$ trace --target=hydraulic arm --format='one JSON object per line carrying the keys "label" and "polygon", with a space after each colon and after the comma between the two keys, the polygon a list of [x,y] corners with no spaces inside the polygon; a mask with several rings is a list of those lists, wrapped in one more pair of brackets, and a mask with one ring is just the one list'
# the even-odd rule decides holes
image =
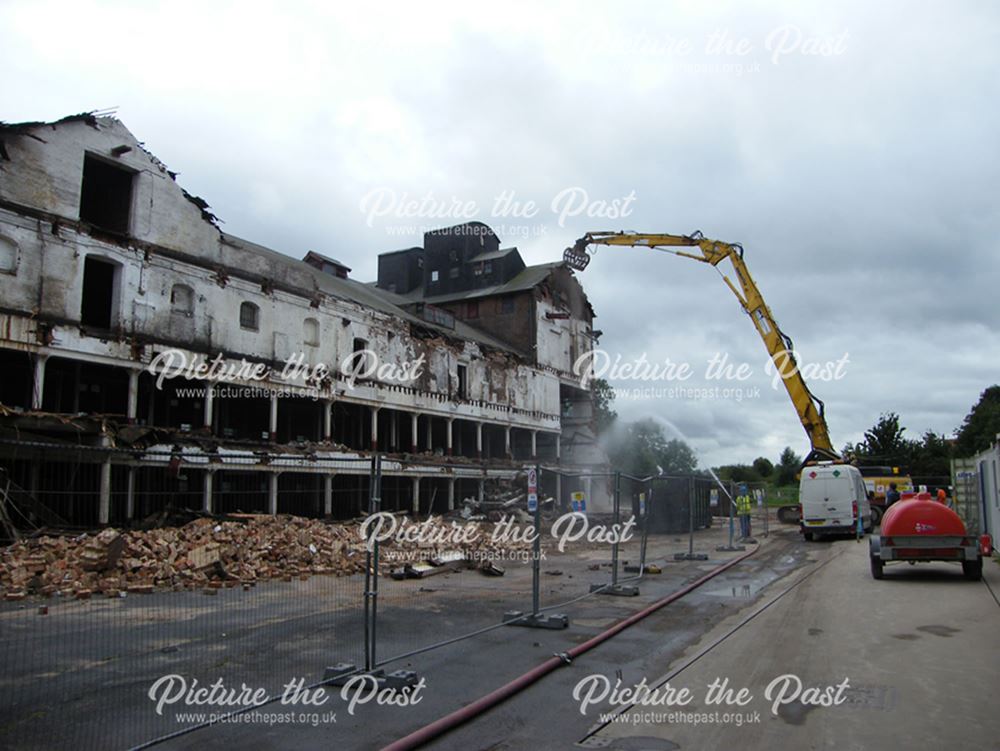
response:
{"label": "hydraulic arm", "polygon": [[792,342],[780,329],[744,262],[742,245],[706,239],[699,231],[689,235],[647,234],[616,232],[593,232],[584,236],[564,252],[564,261],[572,268],[583,271],[589,262],[588,245],[647,247],[709,264],[718,269],[720,263],[728,258],[735,272],[736,284],[719,269],[723,279],[749,316],[763,341],[791,399],[811,443],[811,452],[805,461],[841,460],[831,443],[825,418],[823,403],[811,393],[799,370]]}

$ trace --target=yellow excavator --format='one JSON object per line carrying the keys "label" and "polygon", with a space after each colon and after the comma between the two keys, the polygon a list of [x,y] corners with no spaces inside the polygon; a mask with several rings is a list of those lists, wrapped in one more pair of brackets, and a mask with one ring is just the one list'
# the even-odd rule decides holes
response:
{"label": "yellow excavator", "polygon": [[[823,461],[843,461],[832,445],[825,419],[823,402],[812,394],[799,370],[791,340],[781,331],[748,270],[743,257],[744,251],[741,245],[706,239],[700,231],[689,235],[649,234],[618,232],[593,232],[585,235],[564,251],[564,262],[572,268],[582,272],[589,263],[588,247],[592,245],[646,247],[709,264],[718,269],[719,264],[728,259],[735,272],[736,284],[720,270],[720,274],[752,321],[762,339],[791,399],[810,441],[811,449],[804,463]],[[678,248],[691,248],[696,250],[689,251]]]}

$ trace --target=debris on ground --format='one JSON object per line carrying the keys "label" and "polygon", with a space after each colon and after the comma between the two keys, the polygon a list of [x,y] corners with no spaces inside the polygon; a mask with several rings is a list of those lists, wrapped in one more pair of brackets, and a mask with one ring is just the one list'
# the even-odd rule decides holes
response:
{"label": "debris on ground", "polygon": [[[87,598],[98,593],[110,597],[166,590],[201,589],[205,591],[242,584],[245,588],[259,580],[293,581],[315,575],[347,576],[364,571],[366,552],[358,521],[338,524],[289,515],[231,514],[224,520],[201,516],[179,527],[126,531],[112,529],[73,537],[50,535],[22,539],[0,551],[0,597],[17,601],[30,595]],[[390,541],[381,544],[380,567],[387,572],[400,561],[408,560],[421,577],[445,571],[476,567],[478,562],[525,545],[491,541],[489,524],[483,525],[474,541],[460,544],[456,550],[443,550],[431,543]],[[444,527],[453,524],[481,526],[476,522],[434,520],[433,524]],[[502,568],[482,568],[484,574],[502,575]]]}

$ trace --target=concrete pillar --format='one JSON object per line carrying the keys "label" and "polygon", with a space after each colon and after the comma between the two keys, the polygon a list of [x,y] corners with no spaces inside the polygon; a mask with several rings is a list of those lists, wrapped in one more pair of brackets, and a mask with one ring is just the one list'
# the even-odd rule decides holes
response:
{"label": "concrete pillar", "polygon": [[412,512],[415,517],[419,515],[420,491],[420,478],[415,476],[412,480]]}
{"label": "concrete pillar", "polygon": [[210,381],[205,381],[205,396],[203,404],[203,426],[210,433],[214,434],[214,384]]}
{"label": "concrete pillar", "polygon": [[537,456],[537,430],[530,430],[531,440],[531,458],[536,460]]}
{"label": "concrete pillar", "polygon": [[278,506],[278,483],[279,473],[272,472],[268,474],[268,513],[272,515],[276,515]]}
{"label": "concrete pillar", "polygon": [[418,450],[418,425],[419,413],[412,413],[411,416],[411,448],[410,446],[411,453],[416,453]]}
{"label": "concrete pillar", "polygon": [[377,407],[371,407],[371,449],[373,452],[378,450],[378,414],[381,408]]}
{"label": "concrete pillar", "polygon": [[454,477],[450,477],[452,478],[448,478],[448,511],[454,510],[455,506],[455,487],[456,481]]}
{"label": "concrete pillar", "polygon": [[33,462],[30,464],[29,479],[29,485],[28,489],[29,493],[32,497],[37,498],[38,492],[40,485],[40,472],[41,468],[39,462]]}
{"label": "concrete pillar", "polygon": [[476,422],[476,448],[477,458],[481,459],[483,454],[483,422]]}
{"label": "concrete pillar", "polygon": [[484,499],[484,489],[485,479],[478,479],[478,500],[481,504]]}
{"label": "concrete pillar", "polygon": [[332,517],[333,493],[333,474],[324,475],[324,516],[328,518]]}
{"label": "concrete pillar", "polygon": [[555,436],[555,456],[558,461],[561,457],[561,436],[558,432]]}
{"label": "concrete pillar", "polygon": [[332,400],[326,400],[322,403],[324,404],[323,413],[323,441],[328,443],[332,441],[332,412],[333,404]]}
{"label": "concrete pillar", "polygon": [[214,470],[205,470],[203,477],[203,511],[209,513],[213,513],[213,488]]}
{"label": "concrete pillar", "polygon": [[45,373],[46,364],[48,357],[47,355],[36,355],[34,360],[33,383],[32,390],[31,409],[38,411],[42,409],[44,391]]}
{"label": "concrete pillar", "polygon": [[591,492],[592,490],[592,478],[588,477],[584,477],[581,484],[583,490],[588,511],[591,510],[593,501]]}
{"label": "concrete pillar", "polygon": [[399,413],[396,411],[391,412],[389,428],[390,432],[389,441],[389,450],[394,452],[399,450]]}
{"label": "concrete pillar", "polygon": [[111,466],[110,455],[102,462],[100,476],[99,511],[98,520],[100,525],[104,526],[109,524],[110,518],[111,481]]}
{"label": "concrete pillar", "polygon": [[505,455],[508,459],[512,457],[511,430],[511,426],[505,426]]}
{"label": "concrete pillar", "polygon": [[561,473],[556,472],[555,478],[556,476],[555,485],[555,507],[557,511],[561,511],[563,507],[562,502]]}
{"label": "concrete pillar", "polygon": [[453,452],[453,426],[454,418],[447,418],[446,423],[446,455],[451,456]]}
{"label": "concrete pillar", "polygon": [[137,415],[139,375],[139,371],[135,370],[130,370],[128,376],[127,409],[126,417],[129,424],[135,424]]}
{"label": "concrete pillar", "polygon": [[126,517],[129,521],[135,517],[135,467],[129,467],[127,471],[127,485],[126,508]]}
{"label": "concrete pillar", "polygon": [[426,424],[426,450],[432,453],[434,449],[433,444],[433,435],[432,426],[433,418],[431,415],[427,415]]}
{"label": "concrete pillar", "polygon": [[276,441],[276,437],[278,424],[278,402],[279,400],[277,394],[272,393],[270,397],[269,435],[269,440],[272,442]]}

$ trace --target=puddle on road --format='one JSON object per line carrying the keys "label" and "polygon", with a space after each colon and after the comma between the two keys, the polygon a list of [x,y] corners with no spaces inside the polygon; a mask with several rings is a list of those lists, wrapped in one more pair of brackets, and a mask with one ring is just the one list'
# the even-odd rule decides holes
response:
{"label": "puddle on road", "polygon": [[706,592],[703,594],[720,597],[729,597],[743,599],[752,599],[763,588],[759,586],[751,584],[744,584]]}
{"label": "puddle on road", "polygon": [[592,738],[594,742],[577,744],[578,746],[593,747],[603,746],[613,751],[675,751],[681,748],[679,744],[669,740],[655,737],[635,736],[616,738],[606,742],[602,739]]}
{"label": "puddle on road", "polygon": [[805,704],[799,700],[791,703],[782,705],[778,709],[778,716],[788,724],[796,725],[800,725],[804,724],[808,713],[817,707]]}
{"label": "puddle on road", "polygon": [[956,629],[948,626],[938,625],[927,625],[923,626],[918,626],[915,630],[942,637],[949,637],[953,634],[960,633],[960,629]]}
{"label": "puddle on road", "polygon": [[764,589],[778,578],[777,574],[769,573],[768,574],[757,576],[748,581],[742,582],[737,581],[728,586],[703,592],[707,595],[719,597],[726,597],[740,599],[753,599]]}

